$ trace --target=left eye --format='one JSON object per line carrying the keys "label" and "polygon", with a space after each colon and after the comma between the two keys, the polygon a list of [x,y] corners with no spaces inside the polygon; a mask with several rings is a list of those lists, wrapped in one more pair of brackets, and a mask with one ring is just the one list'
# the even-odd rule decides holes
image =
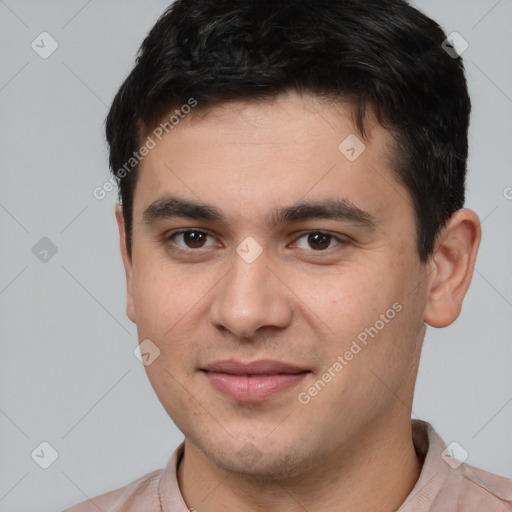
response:
{"label": "left eye", "polygon": [[[318,232],[311,232],[305,234],[298,239],[300,240],[306,238],[306,243],[310,246],[309,250],[320,251],[328,249],[332,241],[336,241],[338,246],[342,242],[332,235],[326,233]],[[308,249],[308,247],[300,247],[303,248]]]}

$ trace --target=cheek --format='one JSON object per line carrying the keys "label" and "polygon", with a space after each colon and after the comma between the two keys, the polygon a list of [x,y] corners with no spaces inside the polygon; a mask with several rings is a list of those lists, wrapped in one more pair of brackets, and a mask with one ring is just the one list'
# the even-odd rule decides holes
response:
{"label": "cheek", "polygon": [[166,281],[162,279],[156,280],[146,273],[142,279],[135,279],[133,292],[134,296],[134,301],[137,317],[137,328],[140,334],[150,338],[161,338],[165,328],[169,329],[172,324],[173,317],[180,313],[176,309],[178,302],[175,295],[167,285]]}
{"label": "cheek", "polygon": [[336,363],[338,356],[343,356],[343,369],[339,371],[331,390],[337,394],[349,388],[361,399],[376,391],[374,387],[380,385],[369,369],[391,381],[403,373],[400,366],[408,365],[414,345],[413,340],[417,334],[418,326],[411,322],[409,316],[417,313],[398,272],[398,275],[368,266],[351,269],[336,276],[332,276],[325,294],[310,294],[306,302],[324,322],[315,322],[322,329],[323,323],[327,324],[329,331],[327,336],[321,336],[321,344],[317,346],[323,355],[323,362],[327,369]]}
{"label": "cheek", "polygon": [[138,266],[134,276],[133,294],[137,317],[137,332],[140,340],[149,339],[160,349],[160,355],[154,366],[146,367],[150,379],[167,382],[173,387],[172,378],[163,368],[175,375],[187,373],[190,369],[188,365],[194,359],[191,355],[197,352],[200,341],[199,328],[206,315],[205,308],[208,300],[207,295],[212,286],[206,273],[199,279],[196,271],[192,271],[192,266],[186,268],[165,264],[156,264],[148,260]]}
{"label": "cheek", "polygon": [[391,307],[396,298],[396,294],[393,290],[393,284],[384,276],[373,267],[367,266],[354,267],[341,269],[337,272],[328,276],[315,276],[307,286],[303,276],[298,281],[297,295],[301,298],[306,307],[316,314],[317,318],[316,322],[322,321],[332,336],[341,340],[347,340],[379,319],[379,315]]}
{"label": "cheek", "polygon": [[148,257],[139,259],[134,266],[133,284],[132,291],[137,317],[137,323],[138,329],[150,333],[154,336],[161,337],[190,312],[193,311],[194,305],[199,306],[201,297],[207,292],[208,288],[191,275],[189,271],[164,263],[156,263]]}

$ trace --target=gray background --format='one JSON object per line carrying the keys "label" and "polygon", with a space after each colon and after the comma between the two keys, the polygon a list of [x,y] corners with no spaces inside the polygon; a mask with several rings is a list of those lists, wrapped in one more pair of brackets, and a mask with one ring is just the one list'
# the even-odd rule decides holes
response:
{"label": "gray background", "polygon": [[[160,1],[26,1],[0,0],[0,29],[2,64],[0,71],[1,164],[0,219],[2,230],[0,286],[2,368],[0,394],[0,511],[55,511],[125,484],[164,465],[182,437],[157,400],[141,365],[132,352],[137,343],[135,326],[125,316],[125,284],[114,217],[115,191],[99,202],[91,193],[109,177],[102,124],[114,94],[131,68],[137,48],[168,3]],[[457,31],[470,43],[464,55],[473,106],[467,204],[481,216],[484,234],[472,284],[459,320],[447,329],[428,329],[413,408],[414,416],[431,421],[447,443],[456,440],[469,452],[469,463],[512,478],[512,399],[511,344],[512,294],[512,199],[512,172],[512,69],[512,0],[449,1],[417,1],[417,5],[450,32]],[[31,43],[42,31],[48,31],[60,46],[48,59],[42,59],[31,47]],[[30,454],[45,440],[59,452],[59,458],[46,470],[35,463]],[[44,236],[56,245],[58,252],[45,263],[36,258],[31,249]]]}

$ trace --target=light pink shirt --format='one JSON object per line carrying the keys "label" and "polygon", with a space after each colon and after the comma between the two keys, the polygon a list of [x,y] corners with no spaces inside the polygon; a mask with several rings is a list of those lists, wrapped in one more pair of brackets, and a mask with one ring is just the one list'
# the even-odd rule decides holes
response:
{"label": "light pink shirt", "polygon": [[[415,486],[397,512],[512,512],[512,479],[505,478],[465,464],[457,466],[457,462],[442,455],[446,446],[430,424],[420,420],[412,420],[413,440],[417,454],[424,462],[420,476]],[[188,512],[189,510],[182,497],[177,479],[177,465],[183,454],[184,442],[174,451],[165,469],[155,471],[138,479],[126,486],[91,499],[67,509],[63,512],[152,512]]]}

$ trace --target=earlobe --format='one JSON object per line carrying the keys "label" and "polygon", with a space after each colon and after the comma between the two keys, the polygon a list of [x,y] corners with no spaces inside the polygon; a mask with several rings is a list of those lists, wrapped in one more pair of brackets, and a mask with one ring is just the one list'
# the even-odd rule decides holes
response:
{"label": "earlobe", "polygon": [[469,287],[471,280],[481,237],[481,231],[480,222],[476,213],[468,209],[461,209],[454,213],[438,236],[434,253],[430,259],[433,266],[433,277],[431,281],[427,303],[424,315],[424,321],[434,327],[445,327],[454,322],[460,313],[464,297]]}
{"label": "earlobe", "polygon": [[127,303],[126,312],[128,317],[132,322],[136,323],[136,318],[133,294],[133,267],[132,258],[128,253],[126,241],[126,233],[122,205],[117,203],[115,210],[115,214],[119,232],[120,248],[123,263],[125,271],[127,290]]}

